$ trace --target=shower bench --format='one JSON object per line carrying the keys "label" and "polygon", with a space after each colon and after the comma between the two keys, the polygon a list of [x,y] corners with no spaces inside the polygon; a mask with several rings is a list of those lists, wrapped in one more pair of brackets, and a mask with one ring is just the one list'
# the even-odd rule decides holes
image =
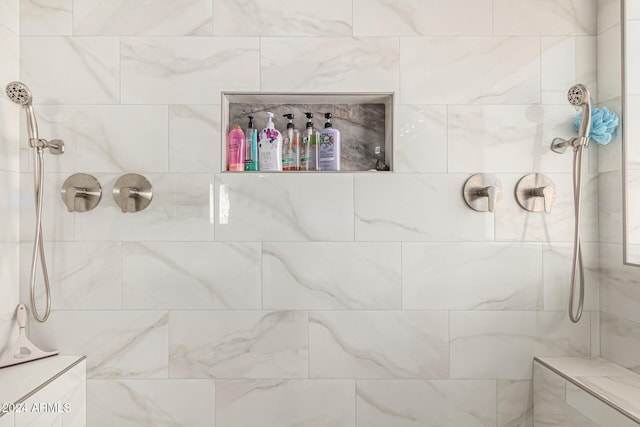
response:
{"label": "shower bench", "polygon": [[640,375],[602,358],[568,357],[534,357],[534,426],[592,427],[596,426],[609,427],[640,427]]}
{"label": "shower bench", "polygon": [[0,369],[0,427],[16,427],[42,425],[86,426],[86,356],[75,356],[59,355]]}

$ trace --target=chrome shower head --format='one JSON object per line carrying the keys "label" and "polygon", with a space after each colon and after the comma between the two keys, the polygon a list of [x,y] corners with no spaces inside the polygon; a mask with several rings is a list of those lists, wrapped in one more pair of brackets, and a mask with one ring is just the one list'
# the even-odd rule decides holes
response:
{"label": "chrome shower head", "polygon": [[586,100],[590,100],[590,96],[589,92],[585,86],[581,84],[576,84],[570,88],[567,94],[567,97],[570,104],[576,107],[582,106]]}
{"label": "chrome shower head", "polygon": [[10,101],[23,106],[30,105],[32,101],[32,95],[30,91],[27,86],[23,83],[17,81],[13,81],[6,85],[6,94]]}
{"label": "chrome shower head", "polygon": [[576,108],[582,107],[582,117],[579,132],[579,136],[584,139],[583,145],[587,144],[591,129],[591,118],[592,100],[588,89],[582,84],[576,84],[570,88],[567,94],[568,102]]}

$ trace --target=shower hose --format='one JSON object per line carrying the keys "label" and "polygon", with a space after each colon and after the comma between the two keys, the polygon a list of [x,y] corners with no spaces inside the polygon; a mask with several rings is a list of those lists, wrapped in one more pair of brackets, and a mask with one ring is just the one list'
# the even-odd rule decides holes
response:
{"label": "shower hose", "polygon": [[[572,267],[569,302],[569,317],[572,322],[577,323],[582,317],[584,301],[584,272],[582,258],[580,235],[580,224],[581,192],[582,158],[584,146],[581,144],[574,148],[573,165],[573,179],[574,211],[575,215],[574,222],[574,241],[572,263]],[[578,307],[574,311],[575,288],[576,278],[579,274],[579,290]]]}
{"label": "shower hose", "polygon": [[[30,299],[33,316],[39,322],[43,323],[48,319],[51,309],[51,295],[48,274],[46,264],[42,232],[42,211],[44,176],[43,157],[44,147],[35,147],[33,152],[34,172],[34,189],[36,218],[34,242],[32,256],[30,274]],[[40,258],[40,262],[42,269],[44,282],[46,303],[45,311],[43,316],[39,315],[36,305],[35,295],[36,273],[38,258]]]}

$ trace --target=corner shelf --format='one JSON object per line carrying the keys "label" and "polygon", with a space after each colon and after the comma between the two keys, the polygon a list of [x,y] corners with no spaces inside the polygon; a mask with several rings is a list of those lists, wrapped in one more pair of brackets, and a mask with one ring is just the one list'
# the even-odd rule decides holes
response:
{"label": "corner shelf", "polygon": [[[341,132],[341,172],[355,172],[375,169],[376,162],[380,159],[393,171],[393,117],[394,93],[279,93],[257,92],[222,92],[222,170],[226,171],[227,159],[226,138],[233,125],[239,125],[244,131],[248,123],[247,115],[254,116],[254,126],[260,130],[266,125],[266,111],[273,112],[276,129],[284,131],[287,121],[282,114],[292,113],[296,116],[294,122],[297,129],[303,131],[307,120],[304,113],[308,111],[314,114],[313,121],[314,127],[321,131],[324,126],[324,112],[333,113],[332,126]],[[302,171],[298,173],[308,173],[316,171]]]}

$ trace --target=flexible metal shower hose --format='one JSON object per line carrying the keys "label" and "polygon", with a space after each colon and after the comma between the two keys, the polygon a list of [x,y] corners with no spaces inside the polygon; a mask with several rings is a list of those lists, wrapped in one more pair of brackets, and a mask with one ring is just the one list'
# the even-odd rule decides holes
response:
{"label": "flexible metal shower hose", "polygon": [[[35,319],[39,322],[43,323],[48,319],[51,309],[51,295],[48,274],[46,264],[42,232],[42,209],[43,193],[42,188],[44,184],[43,148],[34,148],[34,189],[36,218],[35,233],[31,264],[30,279],[30,298],[32,313]],[[46,299],[46,306],[44,315],[40,316],[36,307],[35,294],[36,271],[38,259],[39,258],[42,267]]]}
{"label": "flexible metal shower hose", "polygon": [[[569,302],[569,317],[572,322],[577,323],[582,317],[584,302],[584,272],[582,258],[580,235],[580,223],[581,191],[582,159],[584,146],[581,144],[574,149],[573,164],[573,177],[574,211],[575,215],[574,226],[574,241]],[[575,287],[576,277],[579,272],[579,291],[578,306],[574,314],[574,307]]]}

